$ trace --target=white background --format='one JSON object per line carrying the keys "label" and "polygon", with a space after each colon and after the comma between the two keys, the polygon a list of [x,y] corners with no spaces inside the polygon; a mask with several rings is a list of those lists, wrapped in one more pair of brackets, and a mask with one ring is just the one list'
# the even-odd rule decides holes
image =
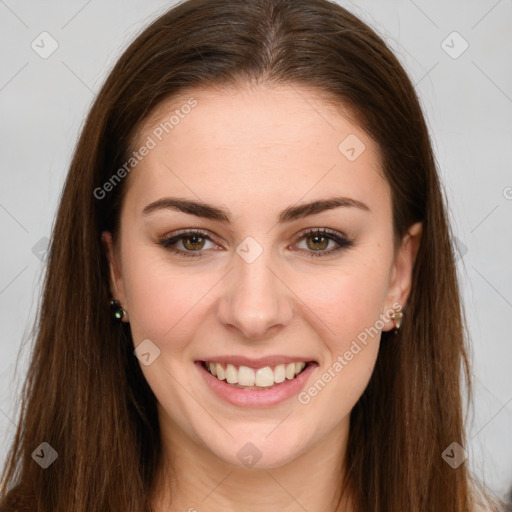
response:
{"label": "white background", "polygon": [[[395,51],[417,87],[429,124],[461,256],[458,263],[472,342],[472,359],[476,395],[474,416],[468,425],[470,461],[474,471],[500,496],[512,485],[512,342],[510,334],[512,326],[512,117],[512,0],[492,0],[435,2],[423,0],[366,0],[355,3],[339,2],[378,30]],[[110,67],[134,36],[173,2],[164,1],[28,1],[0,0],[0,185],[0,464],[4,459],[16,422],[16,396],[25,373],[30,344],[30,331],[39,299],[45,240],[49,237],[60,193],[81,124]],[[58,42],[58,49],[45,60],[30,47],[45,30]],[[25,346],[15,375],[15,364],[23,342]],[[453,59],[465,46],[464,40],[469,46],[461,55]]]}

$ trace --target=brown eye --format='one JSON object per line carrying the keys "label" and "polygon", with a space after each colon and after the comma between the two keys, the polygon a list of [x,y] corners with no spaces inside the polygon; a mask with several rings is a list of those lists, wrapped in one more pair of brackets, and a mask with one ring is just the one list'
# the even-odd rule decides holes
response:
{"label": "brown eye", "polygon": [[[315,257],[330,256],[346,248],[353,246],[354,242],[350,240],[342,234],[335,231],[324,228],[308,229],[299,236],[299,242],[305,241],[306,249],[302,251],[307,253],[308,256]],[[335,245],[330,250],[326,250],[331,242]]]}
{"label": "brown eye", "polygon": [[[314,257],[330,256],[346,248],[353,246],[354,242],[350,240],[342,234],[335,231],[322,228],[308,229],[299,236],[298,242],[305,241],[306,248],[299,251],[304,252],[309,256]],[[162,239],[158,243],[162,246],[180,256],[189,257],[201,257],[206,256],[205,246],[209,241],[215,246],[215,242],[207,234],[200,231],[184,231]],[[332,242],[334,246],[327,250]]]}
{"label": "brown eye", "polygon": [[214,246],[216,245],[212,239],[207,234],[200,231],[191,231],[183,230],[183,231],[176,233],[172,236],[168,236],[158,241],[159,244],[168,250],[180,256],[189,257],[201,257],[205,256],[206,249],[205,245],[209,242]]}
{"label": "brown eye", "polygon": [[328,245],[330,240],[328,237],[316,235],[308,235],[306,238],[308,247],[312,250],[324,250]]}
{"label": "brown eye", "polygon": [[182,237],[183,243],[183,245],[186,249],[194,251],[195,250],[202,249],[204,245],[205,241],[205,238],[201,236],[195,234],[193,235],[185,237]]}

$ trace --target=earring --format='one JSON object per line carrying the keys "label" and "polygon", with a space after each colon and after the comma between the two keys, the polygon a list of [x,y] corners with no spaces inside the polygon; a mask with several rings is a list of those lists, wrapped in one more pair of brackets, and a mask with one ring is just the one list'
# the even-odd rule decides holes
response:
{"label": "earring", "polygon": [[401,322],[403,317],[403,313],[401,312],[394,312],[390,317],[394,319],[395,323],[394,333],[396,334],[399,330],[401,325]]}
{"label": "earring", "polygon": [[126,321],[127,317],[127,313],[122,307],[119,301],[114,299],[110,301],[110,307],[113,318],[117,320],[122,322],[124,320]]}

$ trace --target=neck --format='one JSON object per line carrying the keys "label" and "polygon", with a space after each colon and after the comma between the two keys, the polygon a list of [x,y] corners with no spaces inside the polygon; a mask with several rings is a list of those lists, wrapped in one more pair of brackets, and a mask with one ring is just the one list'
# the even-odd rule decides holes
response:
{"label": "neck", "polygon": [[212,512],[233,512],[241,510],[248,512],[305,512],[355,512],[348,492],[342,495],[341,483],[344,473],[344,458],[348,435],[348,419],[338,431],[329,433],[307,452],[301,454],[283,466],[270,468],[236,466],[221,459],[204,446],[195,442],[175,424],[168,424],[161,430],[163,451],[161,462],[156,475],[151,495],[152,511],[157,512],[201,512],[205,510]]}

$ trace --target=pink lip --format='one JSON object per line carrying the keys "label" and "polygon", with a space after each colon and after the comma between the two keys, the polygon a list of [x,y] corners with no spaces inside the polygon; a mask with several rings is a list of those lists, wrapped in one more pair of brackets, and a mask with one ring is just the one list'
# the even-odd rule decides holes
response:
{"label": "pink lip", "polygon": [[263,390],[246,390],[236,388],[212,375],[206,370],[201,361],[196,361],[195,364],[204,379],[206,383],[215,394],[232,405],[243,407],[262,408],[278,404],[298,394],[305,385],[308,379],[318,366],[317,362],[309,364],[299,375],[293,379],[282,382],[269,389]]}
{"label": "pink lip", "polygon": [[208,362],[226,364],[231,364],[235,366],[245,366],[256,369],[265,367],[266,366],[273,366],[281,364],[286,364],[294,362],[305,362],[314,361],[310,358],[305,358],[302,356],[293,356],[277,355],[258,358],[248,358],[243,356],[239,356],[225,355],[227,356],[211,357],[212,358],[205,357],[203,360]]}

